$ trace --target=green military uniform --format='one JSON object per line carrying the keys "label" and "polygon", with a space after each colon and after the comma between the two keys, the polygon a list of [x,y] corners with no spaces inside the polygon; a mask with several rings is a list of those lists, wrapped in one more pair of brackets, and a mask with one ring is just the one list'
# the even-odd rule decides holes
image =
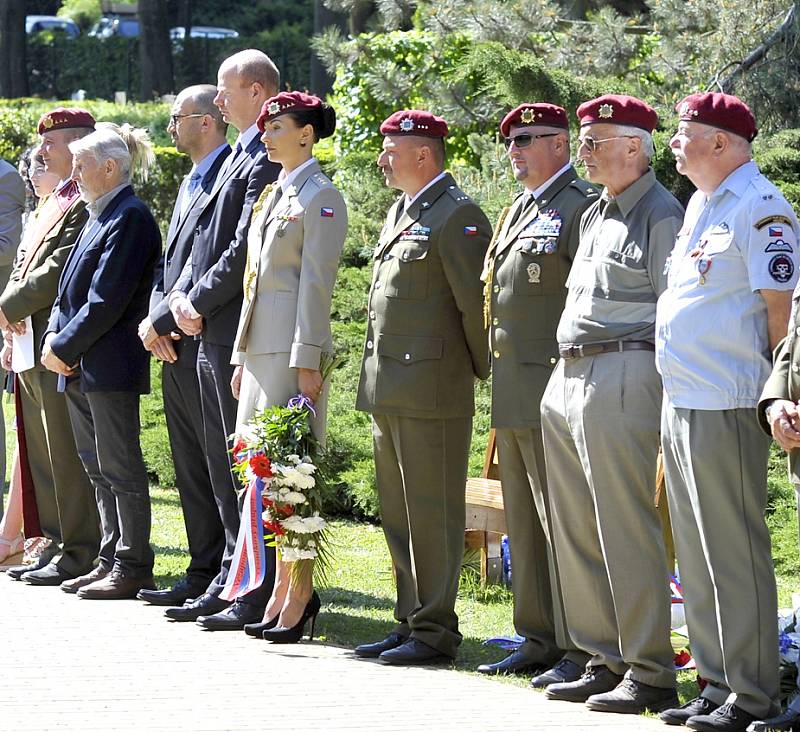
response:
{"label": "green military uniform", "polygon": [[551,664],[568,648],[570,659],[582,667],[589,657],[577,651],[569,638],[564,621],[561,594],[552,545],[550,513],[540,421],[540,402],[554,364],[559,360],[555,331],[566,299],[565,283],[578,246],[581,215],[598,195],[594,188],[580,179],[572,166],[567,167],[532,201],[532,193],[524,192],[515,200],[487,258],[487,294],[490,298],[490,347],[492,354],[492,424],[496,429],[499,465],[511,552],[514,601],[514,623],[517,633],[527,640],[519,650],[533,662]]}
{"label": "green military uniform", "polygon": [[446,655],[455,656],[461,637],[454,608],[463,551],[465,520],[465,484],[474,404],[473,387],[475,377],[486,379],[489,373],[486,332],[483,323],[480,271],[492,228],[483,212],[459,189],[447,173],[421,192],[398,219],[402,198],[391,208],[377,247],[368,307],[368,324],[356,408],[373,413],[374,450],[382,521],[397,576],[396,632],[416,638]]}
{"label": "green military uniform", "polygon": [[40,365],[41,343],[57,292],[60,275],[67,258],[89,216],[85,204],[81,199],[69,200],[55,193],[41,204],[34,225],[38,227],[33,238],[27,241],[27,250],[16,263],[8,285],[0,296],[0,307],[10,322],[21,321],[28,316],[32,317],[35,367],[19,374],[20,394],[28,453],[41,527],[46,536],[62,543],[60,555],[53,560],[63,571],[77,576],[90,571],[99,546],[99,523],[93,489],[78,457],[64,394],[57,391],[58,376]]}

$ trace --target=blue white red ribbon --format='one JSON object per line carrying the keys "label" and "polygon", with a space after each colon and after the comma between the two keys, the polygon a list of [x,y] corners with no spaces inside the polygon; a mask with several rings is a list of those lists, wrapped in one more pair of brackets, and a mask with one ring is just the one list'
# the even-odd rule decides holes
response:
{"label": "blue white red ribbon", "polygon": [[258,588],[263,582],[266,572],[266,563],[262,514],[262,493],[264,486],[262,478],[256,477],[247,485],[240,526],[234,554],[224,588],[220,594],[220,598],[227,601],[232,601]]}

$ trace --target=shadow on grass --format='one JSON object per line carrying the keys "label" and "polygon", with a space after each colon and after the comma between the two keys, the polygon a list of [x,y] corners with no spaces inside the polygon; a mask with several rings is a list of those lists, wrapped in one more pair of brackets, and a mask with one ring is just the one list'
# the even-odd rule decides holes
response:
{"label": "shadow on grass", "polygon": [[180,498],[176,489],[163,489],[158,493],[151,493],[150,498],[151,504],[180,508]]}
{"label": "shadow on grass", "polygon": [[355,608],[386,610],[392,610],[394,606],[393,601],[388,598],[369,594],[339,587],[325,587],[320,593],[324,602]]}

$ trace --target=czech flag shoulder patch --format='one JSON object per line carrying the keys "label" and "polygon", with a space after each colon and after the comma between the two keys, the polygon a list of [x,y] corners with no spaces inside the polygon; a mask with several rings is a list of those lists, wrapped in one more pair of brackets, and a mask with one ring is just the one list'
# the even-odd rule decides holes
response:
{"label": "czech flag shoulder patch", "polygon": [[322,207],[320,211],[321,217],[332,218],[334,217],[334,209],[330,207]]}
{"label": "czech flag shoulder patch", "polygon": [[469,225],[464,227],[463,232],[465,236],[477,235],[478,231],[477,226],[473,225]]}

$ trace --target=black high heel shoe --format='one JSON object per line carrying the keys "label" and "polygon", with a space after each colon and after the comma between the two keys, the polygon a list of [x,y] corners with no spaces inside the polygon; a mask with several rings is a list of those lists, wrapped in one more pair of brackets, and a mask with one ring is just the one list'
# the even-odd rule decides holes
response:
{"label": "black high heel shoe", "polygon": [[266,630],[262,633],[262,637],[266,640],[276,643],[286,644],[291,643],[297,643],[301,638],[307,621],[311,619],[311,626],[309,636],[309,640],[313,640],[316,618],[320,610],[321,602],[319,596],[315,590],[300,619],[296,625],[290,628],[271,630]]}
{"label": "black high heel shoe", "polygon": [[255,623],[244,624],[244,630],[247,635],[256,638],[263,638],[262,633],[267,630],[274,628],[277,624],[279,617],[278,615],[274,619],[267,621],[263,621]]}

